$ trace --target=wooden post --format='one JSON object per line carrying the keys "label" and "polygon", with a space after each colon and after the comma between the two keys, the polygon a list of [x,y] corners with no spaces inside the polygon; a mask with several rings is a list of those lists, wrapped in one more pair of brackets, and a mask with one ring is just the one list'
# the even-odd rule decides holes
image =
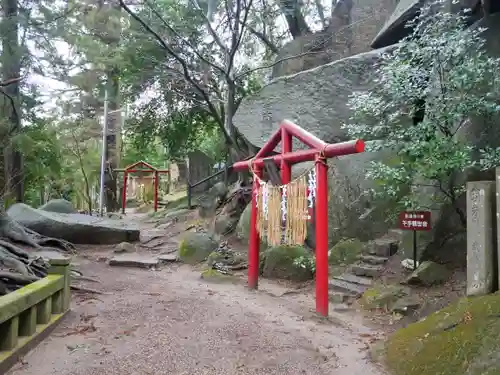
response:
{"label": "wooden post", "polygon": [[158,172],[156,171],[155,170],[153,180],[154,178],[154,204],[153,202],[155,212],[158,211]]}
{"label": "wooden post", "polygon": [[53,296],[52,301],[52,310],[53,314],[66,312],[70,307],[70,284],[71,280],[70,271],[70,258],[65,257],[51,259],[49,262],[50,263],[49,274],[58,274],[64,276],[64,288],[58,293]]}
{"label": "wooden post", "polygon": [[[248,287],[251,289],[258,289],[258,281],[260,260],[259,256],[260,248],[260,236],[257,227],[257,196],[259,192],[259,181],[254,176],[251,203],[250,229],[249,242],[248,274]],[[254,171],[255,175],[261,177],[261,170],[259,169]]]}
{"label": "wooden post", "polygon": [[[282,133],[282,155],[292,152],[292,138],[291,134],[287,132],[288,131],[284,128],[281,129]],[[291,179],[291,165],[282,158],[281,163],[281,176],[282,184],[288,184]]]}
{"label": "wooden post", "polygon": [[327,175],[328,167],[324,158],[318,156],[316,162],[317,189],[316,200],[316,218],[315,222],[316,228],[316,312],[323,316],[328,316],[328,308],[329,304],[328,293],[328,173]]}

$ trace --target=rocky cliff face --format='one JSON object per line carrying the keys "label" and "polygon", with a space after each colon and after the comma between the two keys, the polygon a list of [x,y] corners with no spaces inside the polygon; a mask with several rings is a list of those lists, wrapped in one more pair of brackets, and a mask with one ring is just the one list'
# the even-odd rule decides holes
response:
{"label": "rocky cliff face", "polygon": [[[234,119],[235,124],[247,139],[256,146],[261,147],[284,118],[290,120],[327,142],[337,142],[346,140],[346,134],[341,128],[342,124],[348,122],[351,114],[347,104],[350,96],[354,91],[370,91],[376,83],[376,67],[383,53],[389,51],[391,47],[384,48],[344,57],[345,51],[336,55],[325,52],[315,61],[304,60],[302,65],[290,65],[282,68],[277,74],[289,73],[318,64],[322,64],[311,69],[277,78],[255,95],[244,99]],[[332,191],[330,203],[331,219],[330,225],[335,237],[346,235],[347,231],[356,233],[358,238],[373,236],[388,229],[385,218],[372,207],[376,204],[360,194],[372,183],[364,176],[369,161],[394,158],[388,153],[365,153],[330,160],[332,175],[331,183]],[[373,30],[364,30],[371,36],[377,35],[375,41],[377,45],[385,46],[399,41],[404,34],[400,26],[415,15],[415,8],[421,0],[402,0],[383,28],[378,21],[373,24]],[[500,146],[499,118],[491,119],[472,119],[460,135],[465,141],[480,145]],[[434,225],[436,229],[420,242],[422,249],[429,253],[440,247],[447,234],[456,230],[457,224],[450,220],[451,211],[449,207],[442,207],[435,215],[436,219],[443,218],[447,220],[437,220]],[[484,34],[487,40],[486,51],[493,56],[500,56],[500,13],[490,18],[487,24],[482,20],[472,27],[486,26],[490,29]],[[450,1],[450,5],[458,5],[451,10],[474,6],[471,23],[483,14],[475,0],[461,0],[457,3]],[[464,254],[463,240],[449,253],[456,257]],[[358,0],[358,4],[367,4],[374,9],[379,2]],[[367,48],[368,37],[355,47],[362,51]],[[435,191],[426,191],[421,194],[428,198],[434,195]],[[336,56],[342,57],[334,62],[327,62]],[[303,166],[293,168],[298,172]],[[391,6],[388,0],[385,6]],[[407,247],[411,250],[411,242]]]}
{"label": "rocky cliff face", "polygon": [[[273,77],[279,77],[289,75],[320,66],[350,56],[369,51],[373,39],[382,28],[400,0],[354,0],[351,10],[339,7],[333,11],[329,24],[324,30],[295,39],[284,46],[275,61],[283,61],[274,66]],[[298,58],[289,58],[295,56]]]}
{"label": "rocky cliff face", "polygon": [[[347,105],[351,94],[355,91],[369,91],[374,87],[376,78],[373,67],[379,63],[383,53],[389,51],[391,47],[363,53],[317,67],[313,69],[277,79],[263,89],[258,94],[248,98],[241,105],[234,119],[235,124],[250,142],[259,147],[263,146],[270,136],[278,127],[281,120],[286,119],[290,120],[327,142],[335,142],[347,140],[347,135],[340,125],[348,122],[351,114]],[[386,157],[382,154],[366,153],[342,157],[330,161],[332,178],[330,182],[331,190],[330,205],[331,209],[330,222],[332,243],[344,236],[355,236],[361,239],[368,239],[389,229],[383,218],[370,215],[364,220],[359,219],[365,211],[371,209],[370,202],[362,196],[362,192],[371,186],[371,181],[366,179],[365,174],[366,167],[370,161]],[[308,162],[294,167],[294,174],[301,173],[305,168],[312,167]],[[295,150],[303,146],[299,143],[294,143]]]}

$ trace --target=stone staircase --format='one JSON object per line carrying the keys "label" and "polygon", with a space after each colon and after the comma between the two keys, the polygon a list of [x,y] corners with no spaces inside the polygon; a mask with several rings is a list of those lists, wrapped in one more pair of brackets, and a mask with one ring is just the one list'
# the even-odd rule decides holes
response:
{"label": "stone staircase", "polygon": [[330,277],[329,288],[330,299],[336,303],[342,303],[349,299],[358,297],[373,284],[373,280],[379,276],[384,268],[385,264],[389,259],[393,255],[397,252],[402,239],[403,232],[400,230],[390,230],[387,234],[367,244],[365,249],[365,253],[360,256],[358,262],[350,266],[348,270],[340,276]]}

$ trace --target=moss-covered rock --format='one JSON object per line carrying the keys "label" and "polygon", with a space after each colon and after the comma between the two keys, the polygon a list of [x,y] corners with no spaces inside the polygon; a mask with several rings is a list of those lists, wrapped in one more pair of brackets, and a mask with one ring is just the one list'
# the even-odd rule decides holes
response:
{"label": "moss-covered rock", "polygon": [[274,278],[291,280],[296,281],[305,281],[313,278],[313,272],[309,269],[298,266],[293,262],[298,258],[311,256],[309,251],[303,247],[297,246],[279,246],[268,249],[264,252],[261,261],[263,277]]}
{"label": "moss-covered rock", "polygon": [[[239,238],[245,241],[248,241],[250,237],[250,224],[251,208],[251,204],[248,204],[243,211],[240,217],[236,227],[236,233]],[[267,242],[265,238],[261,238],[261,250],[267,249]]]}
{"label": "moss-covered rock", "polygon": [[363,251],[365,247],[364,243],[357,239],[353,238],[349,238],[340,240],[337,244],[330,249],[329,254],[329,263],[333,265],[346,264],[351,264],[355,262]]}
{"label": "moss-covered rock", "polygon": [[64,199],[53,199],[51,200],[50,200],[39,208],[41,210],[50,212],[63,213],[71,214],[72,213],[77,213],[77,210],[76,210],[71,202]]}
{"label": "moss-covered rock", "polygon": [[386,343],[386,362],[395,375],[419,375],[423,374],[442,375],[492,375],[500,374],[500,353],[498,349],[500,341],[500,293],[489,295],[462,299],[456,303],[398,331],[391,336]]}
{"label": "moss-covered rock", "polygon": [[401,298],[405,297],[409,295],[408,289],[402,286],[398,285],[379,285],[366,290],[363,294],[361,300],[361,304],[364,308],[369,310],[372,309],[384,308],[389,309]]}
{"label": "moss-covered rock", "polygon": [[194,264],[199,263],[207,259],[210,253],[214,252],[218,247],[218,243],[207,234],[206,233],[192,232],[187,232],[182,240],[179,245],[179,258],[182,262],[190,264]]}
{"label": "moss-covered rock", "polygon": [[418,267],[405,281],[404,283],[421,285],[428,286],[439,284],[444,282],[450,277],[450,273],[444,266],[431,261],[423,261]]}

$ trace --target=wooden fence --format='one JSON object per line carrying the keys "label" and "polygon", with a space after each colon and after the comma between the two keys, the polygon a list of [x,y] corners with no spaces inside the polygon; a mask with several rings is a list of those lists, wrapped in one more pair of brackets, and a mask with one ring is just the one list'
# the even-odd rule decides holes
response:
{"label": "wooden fence", "polygon": [[5,373],[11,367],[25,354],[46,337],[69,310],[70,304],[70,260],[66,258],[59,258],[50,261],[49,275],[42,279],[6,295],[0,297],[0,373]]}

